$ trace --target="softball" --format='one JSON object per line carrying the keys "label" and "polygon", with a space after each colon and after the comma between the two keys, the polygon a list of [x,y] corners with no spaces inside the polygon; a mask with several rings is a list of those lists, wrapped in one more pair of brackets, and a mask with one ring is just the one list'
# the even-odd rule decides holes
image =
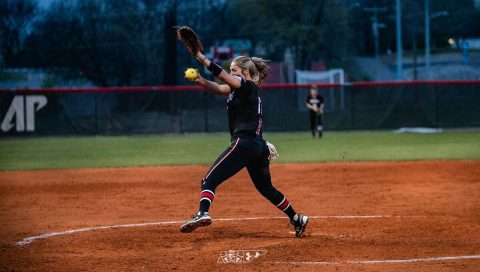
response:
{"label": "softball", "polygon": [[189,68],[185,71],[185,78],[187,78],[189,80],[195,80],[198,76],[198,74],[196,70],[197,69]]}

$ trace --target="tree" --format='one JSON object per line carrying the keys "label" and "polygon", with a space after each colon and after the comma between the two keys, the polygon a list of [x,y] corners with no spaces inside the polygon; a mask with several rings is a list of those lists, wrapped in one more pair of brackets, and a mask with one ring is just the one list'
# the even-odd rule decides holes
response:
{"label": "tree", "polygon": [[45,67],[61,67],[83,75],[99,86],[106,86],[115,85],[119,86],[132,85],[160,84],[162,77],[159,71],[162,60],[161,44],[163,43],[162,27],[163,3],[158,4],[157,1],[147,0],[140,1],[132,0],[110,0],[101,2],[93,0],[86,0],[75,3],[58,1],[52,4],[45,16],[36,25],[36,40],[40,49],[38,54]]}
{"label": "tree", "polygon": [[34,27],[35,30],[29,38],[29,49],[43,67],[54,67],[65,70],[70,74],[82,74],[99,86],[150,85],[164,84],[174,85],[183,74],[177,70],[179,59],[183,62],[192,61],[191,57],[187,56],[185,50],[177,52],[178,43],[173,26],[179,23],[193,26],[203,38],[207,47],[218,32],[227,29],[230,24],[223,24],[221,19],[225,19],[228,4],[210,0],[181,2],[176,0],[159,1],[155,0],[104,0],[63,1],[57,0],[49,8],[44,16],[38,19]]}
{"label": "tree", "polygon": [[[232,3],[228,1],[206,0],[199,0],[197,1],[178,1],[177,12],[177,21],[178,25],[187,25],[193,27],[202,41],[204,48],[204,52],[207,54],[211,46],[215,46],[221,44],[225,39],[238,38],[245,38],[245,36],[237,35],[237,21],[232,19],[235,15],[233,11]],[[190,56],[184,48],[180,46],[181,47],[177,52],[178,67],[193,66],[197,65],[198,62]],[[177,47],[179,46],[178,40],[176,41]]]}
{"label": "tree", "polygon": [[258,1],[238,1],[234,10],[239,13],[234,18],[240,18],[240,35],[247,33],[256,44],[265,48],[267,53],[267,57],[281,59],[286,49],[290,49],[294,54],[296,66],[302,69],[308,69],[311,62],[321,59],[330,62],[338,62],[347,61],[350,50],[350,34],[347,14],[344,6],[337,1],[323,0],[305,0],[300,4],[293,0],[282,0],[276,1],[260,0]]}
{"label": "tree", "polygon": [[177,8],[177,4],[175,0],[169,10],[165,16],[164,31],[165,38],[164,55],[165,59],[163,73],[164,71],[164,83],[167,85],[176,85],[177,81],[177,46],[176,29],[173,27],[177,25],[176,21]]}
{"label": "tree", "polygon": [[19,57],[22,51],[22,43],[25,37],[28,33],[28,27],[34,17],[37,7],[33,0],[2,0],[0,3],[0,35],[1,39],[0,46],[0,51],[7,67],[17,66]]}

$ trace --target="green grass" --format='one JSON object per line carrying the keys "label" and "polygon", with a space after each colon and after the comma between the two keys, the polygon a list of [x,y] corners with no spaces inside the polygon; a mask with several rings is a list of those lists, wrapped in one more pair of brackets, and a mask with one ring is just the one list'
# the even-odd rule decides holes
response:
{"label": "green grass", "polygon": [[[0,140],[0,170],[97,167],[115,167],[132,166],[210,164],[229,144],[229,136],[225,134],[198,134],[194,135],[118,136],[70,137],[16,138]],[[417,160],[480,159],[480,131],[451,131],[435,134],[395,134],[389,131],[377,131],[373,132],[327,132],[321,140],[311,138],[308,133],[268,133],[264,137],[275,145],[281,156],[275,161],[279,163],[296,162],[360,161]]]}

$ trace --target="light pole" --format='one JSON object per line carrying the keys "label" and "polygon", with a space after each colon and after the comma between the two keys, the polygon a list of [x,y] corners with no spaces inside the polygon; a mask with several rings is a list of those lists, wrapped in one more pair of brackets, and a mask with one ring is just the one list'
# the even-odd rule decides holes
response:
{"label": "light pole", "polygon": [[396,41],[397,53],[396,57],[397,67],[397,80],[403,80],[403,52],[402,37],[401,16],[401,0],[396,0]]}
{"label": "light pole", "polygon": [[425,3],[425,62],[426,78],[429,79],[431,78],[430,61],[430,51],[431,53],[430,44],[430,20],[441,16],[448,16],[450,12],[446,11],[444,11],[433,13],[435,14],[430,14],[430,0],[425,0],[424,5]]}
{"label": "light pole", "polygon": [[430,0],[426,0],[424,1],[425,7],[425,55],[425,61],[426,75],[427,79],[430,79]]}
{"label": "light pole", "polygon": [[365,11],[374,13],[373,14],[372,18],[372,30],[374,38],[375,55],[375,59],[379,57],[379,28],[381,28],[385,27],[385,24],[381,23],[378,22],[378,13],[387,11],[386,7],[379,8],[375,7],[372,8],[364,8]]}

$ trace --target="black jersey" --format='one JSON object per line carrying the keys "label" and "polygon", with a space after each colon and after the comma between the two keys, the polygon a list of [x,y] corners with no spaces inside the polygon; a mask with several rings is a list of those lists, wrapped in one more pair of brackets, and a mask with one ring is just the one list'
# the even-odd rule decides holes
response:
{"label": "black jersey", "polygon": [[262,138],[262,106],[260,97],[258,95],[258,88],[252,81],[248,81],[240,77],[241,81],[241,85],[240,88],[232,90],[229,95],[227,101],[229,128],[232,138],[245,137],[251,137]]}
{"label": "black jersey", "polygon": [[[306,103],[307,103],[313,106],[317,106],[316,107],[318,110],[323,103],[324,105],[324,100],[322,96],[317,94],[317,95],[314,99],[310,93],[308,96],[307,94]],[[313,111],[310,109],[311,112],[315,112]]]}

